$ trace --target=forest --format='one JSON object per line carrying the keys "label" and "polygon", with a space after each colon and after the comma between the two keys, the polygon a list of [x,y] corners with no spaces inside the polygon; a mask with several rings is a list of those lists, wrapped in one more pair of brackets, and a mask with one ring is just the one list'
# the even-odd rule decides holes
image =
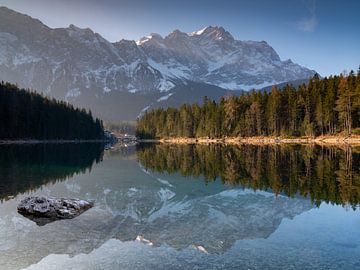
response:
{"label": "forest", "polygon": [[84,109],[75,108],[71,105],[63,101],[58,101],[44,96],[32,91],[20,89],[15,85],[7,83],[1,82],[0,87],[0,119],[1,123],[0,134],[0,140],[21,140],[25,139],[44,140],[95,140],[104,138],[104,133],[102,121],[98,119],[94,119],[90,111],[88,112]]}
{"label": "forest", "polygon": [[270,92],[264,91],[254,91],[238,96],[227,96],[216,102],[205,97],[202,104],[185,104],[178,108],[160,108],[147,112],[138,120],[137,137],[144,139],[154,139],[172,137],[183,137],[196,138],[205,137],[212,138],[235,137],[268,136],[301,137],[300,136],[312,137],[326,135],[336,135],[349,136],[360,133],[360,68],[356,75],[352,70],[349,74],[322,78],[316,74],[308,83],[295,87],[288,85],[280,89],[274,85]]}

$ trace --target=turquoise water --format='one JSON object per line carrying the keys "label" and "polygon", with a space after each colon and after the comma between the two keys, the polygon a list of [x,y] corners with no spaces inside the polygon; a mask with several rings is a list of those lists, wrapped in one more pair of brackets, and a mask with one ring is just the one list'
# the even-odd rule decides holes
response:
{"label": "turquoise water", "polygon": [[[0,147],[0,171],[2,175],[0,190],[0,269],[219,269],[360,269],[360,216],[358,206],[359,183],[358,172],[358,155],[356,149],[350,150],[296,147],[274,149],[265,147],[163,146],[154,145],[124,148],[119,147],[103,153],[99,146],[29,146]],[[16,212],[16,207],[20,200],[31,194],[87,199],[95,201],[95,207],[74,219],[57,221],[40,227]]]}

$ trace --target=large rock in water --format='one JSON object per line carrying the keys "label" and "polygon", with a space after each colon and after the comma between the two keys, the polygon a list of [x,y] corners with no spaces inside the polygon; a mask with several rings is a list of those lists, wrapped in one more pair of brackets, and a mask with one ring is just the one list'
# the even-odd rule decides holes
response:
{"label": "large rock in water", "polygon": [[51,222],[61,219],[71,219],[79,215],[85,211],[91,208],[94,204],[90,202],[84,200],[74,199],[56,198],[48,197],[27,197],[21,201],[17,208],[19,213],[35,222],[40,226],[44,225]]}

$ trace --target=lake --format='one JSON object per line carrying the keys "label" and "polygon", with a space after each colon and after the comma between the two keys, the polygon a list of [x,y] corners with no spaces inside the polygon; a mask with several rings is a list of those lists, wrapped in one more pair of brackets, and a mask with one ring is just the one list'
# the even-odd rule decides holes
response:
{"label": "lake", "polygon": [[[113,149],[104,152],[101,144],[78,144],[0,145],[0,269],[81,269],[283,269],[360,269],[360,148],[289,145],[264,146],[186,145],[146,144],[127,147],[116,145]],[[16,208],[21,199],[32,194],[60,197],[77,198],[95,201],[95,206],[74,219],[56,221],[40,226],[17,213]]]}

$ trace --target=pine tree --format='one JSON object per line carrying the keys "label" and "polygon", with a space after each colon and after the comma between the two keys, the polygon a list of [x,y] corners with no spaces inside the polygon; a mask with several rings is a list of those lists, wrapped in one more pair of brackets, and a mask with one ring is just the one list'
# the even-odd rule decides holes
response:
{"label": "pine tree", "polygon": [[347,77],[343,76],[341,76],[338,91],[338,98],[336,102],[336,109],[339,113],[339,119],[343,127],[344,132],[348,136],[350,136],[352,132],[352,98],[354,95],[351,90],[349,86]]}
{"label": "pine tree", "polygon": [[267,109],[267,114],[269,131],[269,135],[278,136],[280,132],[280,125],[279,121],[280,109],[280,93],[277,87],[273,86],[270,97],[269,98]]}

